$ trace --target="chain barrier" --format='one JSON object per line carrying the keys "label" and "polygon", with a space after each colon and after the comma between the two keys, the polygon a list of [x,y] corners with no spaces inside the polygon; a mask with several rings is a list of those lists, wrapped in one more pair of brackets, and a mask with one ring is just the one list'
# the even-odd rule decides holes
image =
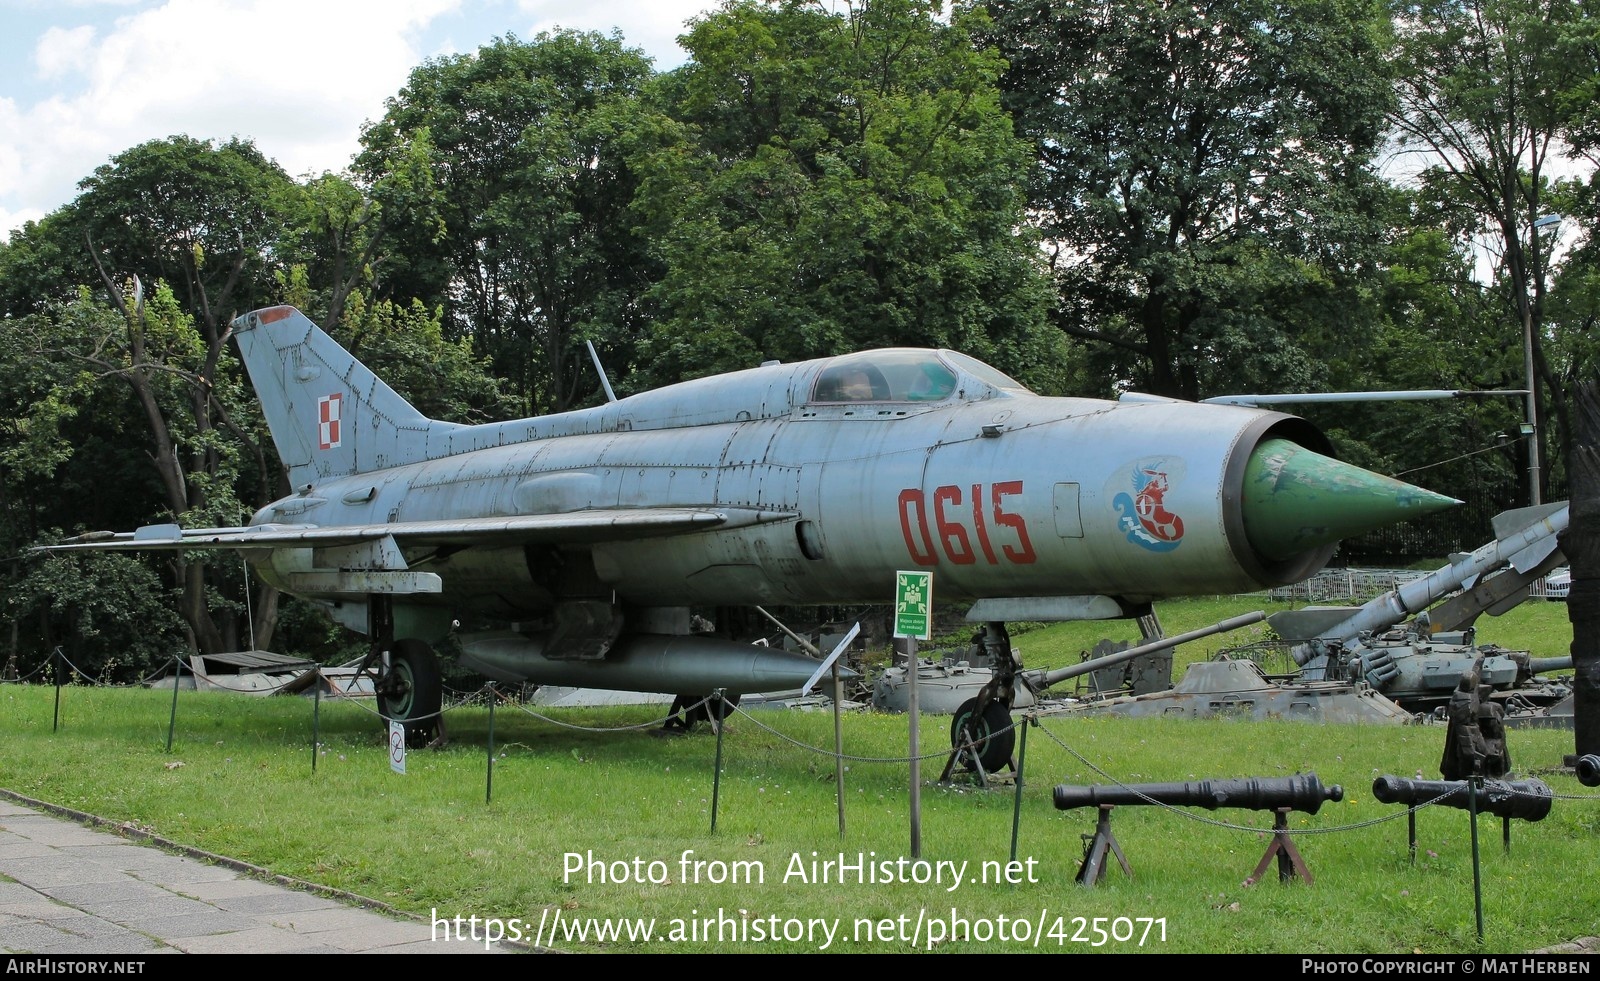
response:
{"label": "chain barrier", "polygon": [[[1170,804],[1151,798],[1131,786],[1118,781],[1063,741],[1051,730],[1041,725],[1046,735],[1054,742],[1084,765],[1109,782],[1141,799],[1144,803],[1176,812],[1188,820],[1214,827],[1258,833],[1264,829],[1254,825],[1242,825],[1202,816],[1183,806]],[[1362,829],[1396,820],[1405,816],[1406,812],[1399,812],[1385,816],[1351,824],[1325,828],[1285,829],[1274,829],[1276,833],[1307,836]],[[1437,803],[1454,794],[1453,790],[1440,795],[1432,801],[1417,805],[1412,809],[1420,809]]]}
{"label": "chain barrier", "polygon": [[[568,722],[534,710],[509,693],[489,683],[474,691],[450,690],[455,698],[436,712],[404,719],[408,725],[437,719],[461,709],[487,705],[491,699],[499,706],[512,708],[522,715],[569,731],[600,733],[642,731],[661,727],[673,720],[707,708],[717,696],[709,695],[680,709],[644,722],[613,726],[587,726]],[[1173,811],[1194,822],[1223,829],[1260,833],[1260,826],[1238,824],[1197,814],[1189,807],[1159,801],[1116,779],[1073,748],[1049,727],[1038,722],[1039,715],[1030,712],[1008,726],[990,731],[985,739],[995,739],[1032,721],[1052,742],[1105,781],[1141,799],[1144,803]],[[737,715],[762,731],[802,751],[827,758],[837,757],[854,764],[910,765],[912,756],[870,756],[836,752],[831,748],[809,744],[764,722],[745,708],[723,700],[729,711],[725,719]],[[1308,836],[1363,829],[1397,820],[1408,815],[1438,805],[1460,791],[1451,789],[1430,800],[1378,818],[1326,828],[1281,829],[1283,833]],[[381,708],[368,703],[374,697],[342,688],[316,667],[316,685],[327,681],[324,695],[353,706],[377,720],[389,721]],[[184,671],[218,689],[241,693],[275,693],[301,681],[300,677],[269,687],[249,689],[234,688],[222,683],[221,678],[197,671],[174,655],[178,669],[174,684]],[[1532,794],[1508,786],[1511,796],[1584,801],[1600,801],[1600,795],[1552,793],[1548,795]],[[941,749],[914,757],[919,762],[947,759],[953,750]],[[61,660],[79,677],[90,677],[63,656]],[[146,685],[162,676],[163,666],[138,684]],[[48,664],[43,664],[29,675],[41,673]],[[26,679],[12,679],[13,684]]]}
{"label": "chain barrier", "polygon": [[[9,683],[20,684],[25,683],[34,676],[44,674],[50,662],[47,658],[26,675],[15,678],[8,678],[0,677],[0,683]],[[15,664],[15,655],[7,664],[7,669],[14,670]],[[60,652],[59,646],[52,651],[52,656]]]}
{"label": "chain barrier", "polygon": [[[678,718],[680,714],[691,715],[696,711],[710,704],[717,697],[709,694],[700,700],[680,710],[647,722],[611,727],[595,727],[581,726],[565,722],[534,711],[502,695],[502,704],[507,704],[526,716],[569,730],[588,732],[616,732],[642,730],[659,727],[674,719]],[[737,712],[738,708],[723,700],[723,704],[727,705],[732,711]]]}
{"label": "chain barrier", "polygon": [[786,743],[817,755],[825,755],[831,759],[837,755],[853,763],[905,763],[909,766],[912,759],[923,760],[937,760],[950,755],[948,751],[931,752],[913,757],[861,757],[849,754],[837,754],[830,749],[805,743],[772,727],[740,707],[736,706],[732,710],[751,722],[755,727],[781,739]]}
{"label": "chain barrier", "polygon": [[[893,764],[909,764],[913,758],[909,756],[897,757],[877,757],[857,756],[849,754],[836,754],[832,749],[812,746],[790,736],[763,723],[742,708],[735,707],[735,711],[757,727],[800,749],[832,758],[838,755],[851,762]],[[917,761],[926,761],[945,758],[950,755],[948,749],[916,756]],[[992,732],[990,738],[1015,728],[1015,723],[1010,727]]]}
{"label": "chain barrier", "polygon": [[79,668],[57,647],[54,653],[55,657],[71,671],[76,676],[88,678],[90,684],[97,687],[108,686],[106,683],[102,683],[99,678]]}

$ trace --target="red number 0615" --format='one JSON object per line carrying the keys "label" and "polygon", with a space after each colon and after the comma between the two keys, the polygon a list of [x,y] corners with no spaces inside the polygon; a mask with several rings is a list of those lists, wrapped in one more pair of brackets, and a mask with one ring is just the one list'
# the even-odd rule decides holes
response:
{"label": "red number 0615", "polygon": [[909,488],[901,491],[898,502],[900,523],[909,554],[917,565],[936,565],[940,563],[939,548],[951,563],[959,565],[975,564],[981,554],[986,564],[997,565],[1001,554],[1011,563],[1030,564],[1037,560],[1023,517],[1005,510],[1005,498],[1021,494],[1023,487],[1021,480],[992,483],[986,496],[983,484],[939,486],[932,493],[932,527],[929,520],[930,501],[921,489]]}

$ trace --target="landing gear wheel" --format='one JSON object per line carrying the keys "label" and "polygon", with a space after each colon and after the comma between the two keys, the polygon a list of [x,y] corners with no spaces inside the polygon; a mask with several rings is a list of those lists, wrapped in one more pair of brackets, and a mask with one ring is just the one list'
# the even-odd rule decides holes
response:
{"label": "landing gear wheel", "polygon": [[442,683],[437,658],[426,643],[412,639],[397,641],[390,654],[390,670],[380,678],[376,688],[380,710],[385,720],[404,722],[406,729],[407,745],[415,748],[426,745],[439,727]]}
{"label": "landing gear wheel", "polygon": [[[992,701],[978,714],[978,699],[974,697],[961,704],[953,717],[951,729],[952,748],[959,750],[965,747],[965,739],[970,737],[976,749],[978,762],[985,772],[993,773],[1010,763],[1016,738],[1011,717],[1006,708],[998,702]],[[963,737],[963,729],[967,729],[968,737]]]}

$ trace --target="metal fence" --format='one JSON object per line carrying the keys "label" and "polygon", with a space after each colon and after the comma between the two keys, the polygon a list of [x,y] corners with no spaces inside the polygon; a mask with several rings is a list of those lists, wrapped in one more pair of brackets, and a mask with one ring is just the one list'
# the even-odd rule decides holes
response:
{"label": "metal fence", "polygon": [[[1432,570],[1338,568],[1325,569],[1307,580],[1267,591],[1271,599],[1311,603],[1346,602],[1364,602],[1429,574]],[[1542,578],[1531,583],[1529,590],[1531,598],[1563,599],[1565,595],[1564,587],[1556,587],[1553,593],[1546,579]]]}
{"label": "metal fence", "polygon": [[1427,575],[1426,571],[1395,569],[1369,569],[1345,568],[1341,569],[1325,569],[1307,580],[1270,590],[1268,594],[1271,599],[1313,603],[1356,601],[1364,602]]}

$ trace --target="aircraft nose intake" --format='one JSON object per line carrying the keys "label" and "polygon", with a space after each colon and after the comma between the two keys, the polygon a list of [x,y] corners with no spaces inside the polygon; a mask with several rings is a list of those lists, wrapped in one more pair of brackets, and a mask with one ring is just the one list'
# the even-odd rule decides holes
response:
{"label": "aircraft nose intake", "polygon": [[1427,515],[1462,503],[1457,500],[1332,459],[1283,439],[1269,439],[1254,449],[1247,464],[1243,492],[1242,510],[1247,539],[1256,551],[1276,561],[1376,528]]}

